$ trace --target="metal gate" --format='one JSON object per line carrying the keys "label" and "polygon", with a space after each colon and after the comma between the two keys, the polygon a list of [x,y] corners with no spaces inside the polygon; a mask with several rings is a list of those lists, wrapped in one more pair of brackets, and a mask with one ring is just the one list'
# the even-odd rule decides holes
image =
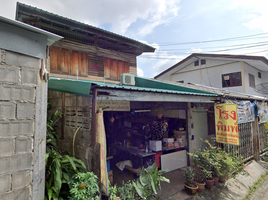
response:
{"label": "metal gate", "polygon": [[243,159],[244,160],[250,159],[253,155],[253,142],[252,123],[250,122],[248,123],[243,123],[238,125],[239,138],[240,144],[239,146],[237,145],[224,144],[220,145],[223,149],[224,150],[235,155],[236,156],[241,156]]}

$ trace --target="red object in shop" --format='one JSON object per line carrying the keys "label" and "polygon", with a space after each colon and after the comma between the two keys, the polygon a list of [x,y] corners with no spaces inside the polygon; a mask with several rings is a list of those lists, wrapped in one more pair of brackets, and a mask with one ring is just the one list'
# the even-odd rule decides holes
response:
{"label": "red object in shop", "polygon": [[163,152],[161,151],[157,152],[156,153],[154,156],[154,158],[156,165],[156,167],[159,168],[161,167],[160,158],[162,154],[163,156]]}

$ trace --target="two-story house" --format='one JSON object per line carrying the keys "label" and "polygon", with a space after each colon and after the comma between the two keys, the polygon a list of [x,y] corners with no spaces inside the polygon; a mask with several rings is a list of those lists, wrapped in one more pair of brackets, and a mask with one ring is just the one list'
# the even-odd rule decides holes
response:
{"label": "two-story house", "polygon": [[48,50],[50,56],[49,63],[49,67],[50,76],[69,78],[77,78],[85,80],[100,81],[119,83],[120,79],[120,74],[125,73],[130,73],[137,74],[137,70],[136,57],[144,52],[154,52],[155,48],[135,40],[107,31],[103,29],[86,24],[51,13],[38,8],[37,8],[17,2],[16,20],[18,20],[64,37],[65,38],[52,45]]}
{"label": "two-story house", "polygon": [[190,83],[188,82],[219,88],[225,88],[226,90],[244,93],[254,95],[262,95],[254,90],[255,86],[260,84],[266,82],[268,75],[268,61],[265,57],[259,56],[232,55],[224,54],[210,54],[194,53],[184,59],[156,76],[153,78],[160,80],[168,80],[185,83]]}

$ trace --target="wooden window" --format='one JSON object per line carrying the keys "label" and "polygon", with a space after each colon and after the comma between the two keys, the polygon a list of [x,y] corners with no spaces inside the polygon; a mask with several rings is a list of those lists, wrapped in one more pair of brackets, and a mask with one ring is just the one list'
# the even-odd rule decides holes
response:
{"label": "wooden window", "polygon": [[50,68],[52,73],[69,74],[77,76],[77,67],[78,69],[78,75],[81,76],[87,76],[88,66],[88,60],[87,53],[69,50],[70,49],[65,49],[57,47],[50,47]]}
{"label": "wooden window", "polygon": [[70,54],[69,50],[63,49],[61,49],[60,57],[61,61],[61,72],[66,73],[64,74],[68,74],[70,69],[70,63],[71,65],[70,60],[71,62],[70,58]]}
{"label": "wooden window", "polygon": [[107,79],[120,81],[120,77],[122,73],[129,73],[129,63],[127,62],[122,61],[114,59],[108,58],[104,58],[104,70],[105,78]]}
{"label": "wooden window", "polygon": [[199,60],[198,60],[194,62],[194,66],[199,66]]}
{"label": "wooden window", "polygon": [[235,73],[223,74],[222,77],[222,87],[227,87],[242,86],[242,83],[241,72],[237,72]]}
{"label": "wooden window", "polygon": [[254,75],[250,74],[249,75],[249,86],[255,88],[255,79]]}
{"label": "wooden window", "polygon": [[206,64],[206,60],[205,59],[201,59],[201,65],[202,65]]}
{"label": "wooden window", "polygon": [[50,47],[50,68],[51,72],[61,72],[60,54],[59,48],[55,47]]}
{"label": "wooden window", "polygon": [[261,78],[261,72],[258,72],[258,78]]}
{"label": "wooden window", "polygon": [[95,57],[93,58],[89,58],[88,63],[88,75],[96,76],[100,77],[104,77],[104,66],[103,57]]}

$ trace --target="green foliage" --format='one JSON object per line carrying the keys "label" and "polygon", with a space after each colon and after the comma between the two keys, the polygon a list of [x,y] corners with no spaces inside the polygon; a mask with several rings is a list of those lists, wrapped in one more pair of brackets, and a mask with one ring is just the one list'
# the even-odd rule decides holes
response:
{"label": "green foliage", "polygon": [[197,151],[193,153],[189,153],[189,154],[192,158],[195,165],[207,179],[211,179],[213,174],[215,176],[234,175],[243,171],[243,163],[241,157],[238,157],[232,153],[228,153],[221,149],[221,148],[211,145],[208,140],[205,140],[202,148]]}
{"label": "green foliage", "polygon": [[[63,154],[60,150],[57,144],[58,139],[58,135],[55,131],[55,125],[63,115],[60,111],[56,111],[55,114],[47,118],[47,133],[46,140],[47,138],[46,145],[46,157],[45,164],[46,168],[45,187],[45,199],[51,200],[52,199],[63,199],[63,196],[69,196],[69,188],[68,184],[71,180],[71,178],[74,174],[80,172],[78,171],[86,172],[86,167],[84,163],[80,160]],[[67,192],[62,190],[63,185],[67,186]],[[56,117],[56,119],[53,118]]]}
{"label": "green foliage", "polygon": [[116,185],[112,186],[109,181],[109,200],[115,200],[117,197],[118,189],[117,191],[117,186]]}
{"label": "green foliage", "polygon": [[140,198],[133,184],[134,183],[130,181],[124,184],[123,185],[123,186],[118,188],[118,191],[120,195],[119,195],[121,199],[122,200],[131,200],[135,199],[136,200],[140,199]]}
{"label": "green foliage", "polygon": [[184,176],[186,180],[185,183],[186,185],[192,187],[196,187],[196,183],[195,185],[194,180],[195,175],[190,166],[185,172]]}
{"label": "green foliage", "polygon": [[78,172],[74,177],[72,181],[71,182],[72,188],[70,191],[70,193],[72,197],[71,199],[76,200],[96,200],[100,199],[100,193],[97,181],[98,178],[97,177],[93,172],[82,173]]}
{"label": "green foliage", "polygon": [[155,162],[149,169],[142,168],[142,170],[139,179],[135,182],[133,182],[133,186],[135,187],[136,191],[141,198],[144,199],[152,199],[157,193],[159,188],[160,190],[161,188],[161,184],[160,186],[161,181],[167,182],[170,183],[169,179],[166,178],[162,176],[165,172],[166,171],[158,170],[158,168],[156,166]]}

